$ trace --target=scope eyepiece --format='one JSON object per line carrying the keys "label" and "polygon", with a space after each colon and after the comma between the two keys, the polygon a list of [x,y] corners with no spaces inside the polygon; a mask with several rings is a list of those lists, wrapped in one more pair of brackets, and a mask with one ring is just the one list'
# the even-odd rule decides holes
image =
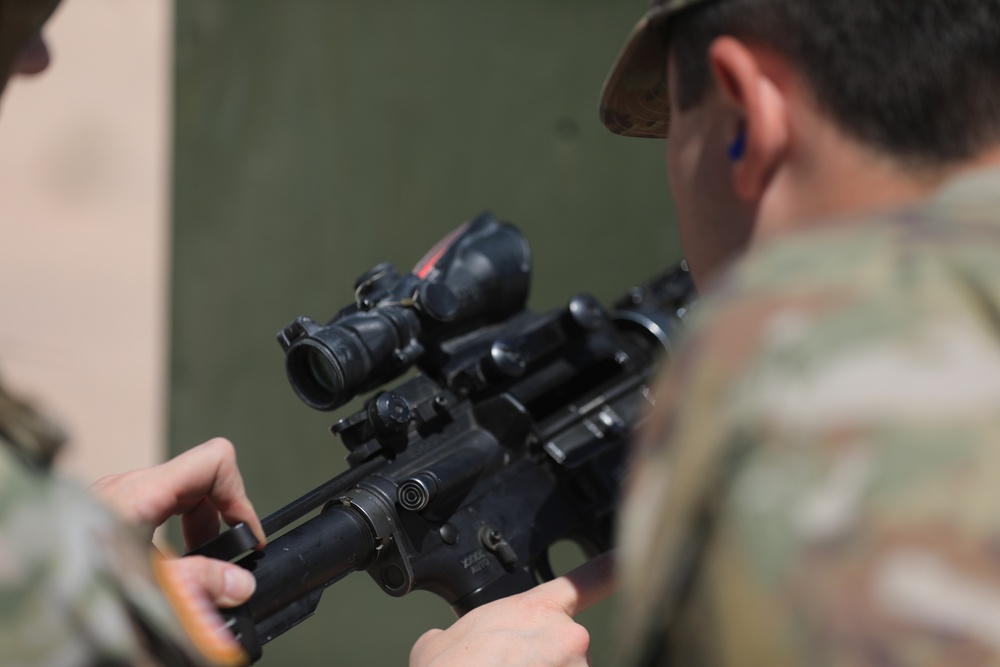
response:
{"label": "scope eyepiece", "polygon": [[289,349],[286,358],[286,368],[289,379],[300,398],[311,407],[322,410],[333,409],[343,403],[341,396],[345,388],[344,372],[337,358],[330,352],[328,347],[313,339],[304,339]]}
{"label": "scope eyepiece", "polygon": [[412,308],[397,306],[382,308],[368,312],[360,312],[338,319],[324,327],[306,317],[300,317],[279,334],[278,339],[286,353],[286,372],[292,388],[302,401],[314,409],[328,411],[344,405],[359,392],[377,387],[396,376],[408,367],[420,349],[416,340],[420,327],[417,315]]}
{"label": "scope eyepiece", "polygon": [[424,353],[424,344],[434,344],[441,335],[454,335],[489,321],[501,321],[524,307],[530,285],[531,251],[520,230],[485,213],[449,234],[420,261],[412,272],[402,277],[388,263],[380,264],[361,276],[355,284],[355,303],[340,311],[325,327],[304,316],[297,319],[277,335],[286,356],[286,372],[294,391],[304,403],[318,410],[332,410],[344,404],[360,392],[374,389],[400,375]]}

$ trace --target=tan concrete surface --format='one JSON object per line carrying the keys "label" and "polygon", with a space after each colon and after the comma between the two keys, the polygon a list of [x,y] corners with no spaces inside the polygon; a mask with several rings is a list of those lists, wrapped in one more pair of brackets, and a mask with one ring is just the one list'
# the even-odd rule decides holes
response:
{"label": "tan concrete surface", "polygon": [[52,67],[38,78],[15,80],[0,106],[0,373],[12,389],[35,398],[67,427],[73,437],[62,467],[87,483],[104,474],[151,464],[164,452],[168,186],[172,27],[172,3],[168,0],[65,0],[45,32],[54,57]]}

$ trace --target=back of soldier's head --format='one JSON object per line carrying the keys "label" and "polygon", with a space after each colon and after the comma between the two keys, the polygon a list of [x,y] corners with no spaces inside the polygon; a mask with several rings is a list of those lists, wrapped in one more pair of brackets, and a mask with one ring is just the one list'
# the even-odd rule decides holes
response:
{"label": "back of soldier's head", "polygon": [[[706,55],[713,40],[724,34],[765,44],[783,55],[813,90],[821,106],[850,136],[902,160],[922,165],[935,165],[966,160],[1000,140],[1000,3],[995,0],[656,0],[648,18],[646,43],[655,38],[669,45],[676,61],[678,105],[683,111],[697,105],[713,82]],[[612,131],[640,136],[662,136],[667,121],[658,124],[647,114],[646,128],[631,129],[632,119],[624,119],[607,96],[602,114]],[[613,76],[609,83],[629,82],[623,76]],[[626,105],[640,106],[635,95]]]}
{"label": "back of soldier's head", "polygon": [[683,108],[695,104],[711,82],[705,55],[712,39],[724,34],[761,41],[783,54],[812,88],[822,108],[856,139],[907,161],[938,163],[967,159],[1000,140],[1000,3],[993,0],[719,0],[696,5],[671,21],[669,34],[678,69],[678,104]]}

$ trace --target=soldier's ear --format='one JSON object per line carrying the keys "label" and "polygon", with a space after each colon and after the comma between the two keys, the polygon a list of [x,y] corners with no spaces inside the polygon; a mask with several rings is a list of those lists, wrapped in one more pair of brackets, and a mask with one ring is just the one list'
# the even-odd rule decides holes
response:
{"label": "soldier's ear", "polygon": [[732,37],[720,37],[710,46],[709,58],[715,80],[728,106],[730,154],[733,164],[733,185],[737,196],[749,204],[760,200],[787,155],[790,132],[787,105],[784,93],[760,59],[760,54],[746,44]]}

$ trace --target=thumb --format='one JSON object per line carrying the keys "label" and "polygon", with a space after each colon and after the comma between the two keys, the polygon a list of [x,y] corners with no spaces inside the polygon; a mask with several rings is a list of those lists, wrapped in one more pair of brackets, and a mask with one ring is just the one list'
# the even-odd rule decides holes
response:
{"label": "thumb", "polygon": [[168,561],[163,565],[174,570],[175,574],[188,581],[190,585],[204,592],[212,603],[220,607],[234,607],[246,602],[256,589],[256,580],[250,572],[236,565],[216,559],[199,556],[190,556]]}

